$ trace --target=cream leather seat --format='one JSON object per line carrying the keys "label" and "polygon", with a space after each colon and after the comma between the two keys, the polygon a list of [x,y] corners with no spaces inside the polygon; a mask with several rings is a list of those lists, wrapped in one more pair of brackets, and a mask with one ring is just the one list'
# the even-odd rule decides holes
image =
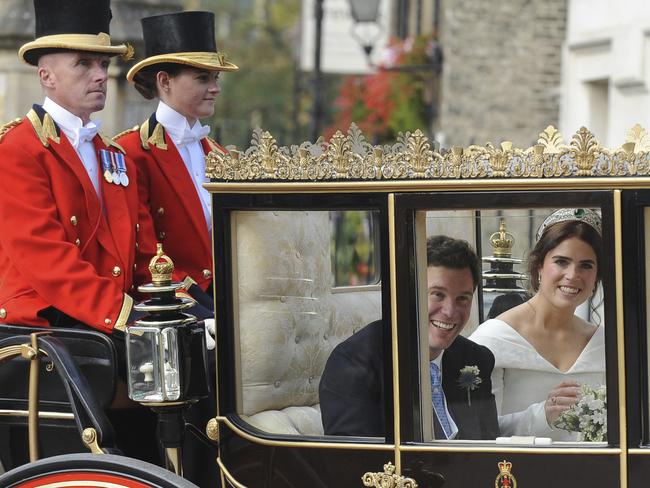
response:
{"label": "cream leather seat", "polygon": [[337,344],[367,324],[381,317],[380,290],[376,287],[349,287],[342,290],[334,289],[330,253],[330,221],[328,211],[298,212],[242,211],[233,218],[236,247],[234,262],[235,288],[238,292],[236,309],[237,313],[239,353],[238,383],[239,387],[238,412],[247,422],[265,432],[300,435],[323,435],[318,395],[319,381],[329,354]]}

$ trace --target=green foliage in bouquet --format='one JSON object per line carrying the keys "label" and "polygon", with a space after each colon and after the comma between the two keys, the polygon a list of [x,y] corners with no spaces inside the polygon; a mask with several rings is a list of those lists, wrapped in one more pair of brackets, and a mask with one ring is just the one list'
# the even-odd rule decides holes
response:
{"label": "green foliage in bouquet", "polygon": [[565,430],[579,433],[578,438],[579,441],[595,442],[602,442],[606,441],[607,435],[607,403],[606,386],[604,385],[594,388],[586,384],[581,385],[582,395],[578,402],[563,412],[554,423],[555,427]]}
{"label": "green foliage in bouquet", "polygon": [[335,104],[337,111],[334,116],[334,123],[325,130],[325,137],[330,138],[336,130],[346,131],[352,122],[356,123],[365,135],[373,142],[388,142],[396,140],[398,133],[419,129],[426,130],[429,123],[427,119],[427,100],[431,95],[434,71],[426,68],[431,67],[436,53],[436,38],[432,35],[393,40],[385,50],[379,70],[370,76],[348,76],[342,81]]}

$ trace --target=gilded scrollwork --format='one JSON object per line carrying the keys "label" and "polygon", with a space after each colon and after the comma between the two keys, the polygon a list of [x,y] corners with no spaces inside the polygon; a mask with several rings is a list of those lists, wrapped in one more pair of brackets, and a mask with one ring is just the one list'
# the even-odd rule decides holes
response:
{"label": "gilded scrollwork", "polygon": [[628,132],[625,141],[627,143],[633,143],[633,152],[645,152],[650,151],[650,136],[646,130],[638,124],[635,124]]}
{"label": "gilded scrollwork", "polygon": [[362,478],[363,485],[367,487],[380,488],[417,488],[418,486],[417,482],[413,479],[395,474],[395,466],[390,462],[389,462],[383,466],[385,472],[368,472],[363,475]]}
{"label": "gilded scrollwork", "polygon": [[650,176],[650,135],[638,125],[629,130],[626,142],[618,148],[610,149],[602,147],[593,134],[584,127],[580,128],[567,145],[557,129],[550,125],[540,133],[536,144],[524,149],[515,147],[511,142],[506,141],[497,146],[490,144],[441,149],[420,130],[400,134],[393,145],[371,145],[356,125],[352,124],[346,134],[338,130],[329,141],[320,139],[314,143],[306,142],[288,147],[280,146],[269,132],[258,130],[254,132],[250,147],[244,152],[231,148],[227,153],[213,152],[206,156],[206,176],[214,181],[325,181],[405,180],[536,178],[604,177]]}

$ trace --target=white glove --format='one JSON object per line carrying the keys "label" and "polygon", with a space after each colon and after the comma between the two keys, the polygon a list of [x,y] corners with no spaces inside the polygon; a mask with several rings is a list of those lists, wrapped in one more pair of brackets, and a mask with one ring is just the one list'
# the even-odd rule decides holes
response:
{"label": "white glove", "polygon": [[215,327],[215,320],[212,318],[204,319],[205,333],[205,338],[206,346],[207,350],[214,350],[216,345],[215,338],[216,334]]}

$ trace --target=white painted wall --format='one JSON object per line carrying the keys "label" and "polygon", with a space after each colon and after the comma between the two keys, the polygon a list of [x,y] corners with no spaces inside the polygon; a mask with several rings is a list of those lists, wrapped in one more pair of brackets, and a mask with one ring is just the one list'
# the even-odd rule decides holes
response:
{"label": "white painted wall", "polygon": [[560,115],[560,129],[567,140],[582,126],[589,128],[603,145],[614,147],[623,143],[629,129],[637,122],[650,131],[650,3],[646,0],[568,0],[567,40],[564,47]]}
{"label": "white painted wall", "polygon": [[[355,74],[365,74],[373,72],[374,68],[369,65],[365,54],[361,46],[351,33],[354,23],[350,13],[349,0],[323,0],[323,6],[324,12],[322,30],[321,50],[321,70],[326,73]],[[314,61],[315,31],[314,0],[302,0],[301,44],[300,49],[301,68],[305,71],[313,71]],[[367,34],[369,39],[374,38],[374,47],[372,53],[373,64],[377,64],[380,60],[382,51],[388,42],[390,25],[390,0],[380,0],[378,26],[365,26],[365,31],[358,30],[358,34]],[[358,26],[359,29],[364,29],[364,26]]]}

